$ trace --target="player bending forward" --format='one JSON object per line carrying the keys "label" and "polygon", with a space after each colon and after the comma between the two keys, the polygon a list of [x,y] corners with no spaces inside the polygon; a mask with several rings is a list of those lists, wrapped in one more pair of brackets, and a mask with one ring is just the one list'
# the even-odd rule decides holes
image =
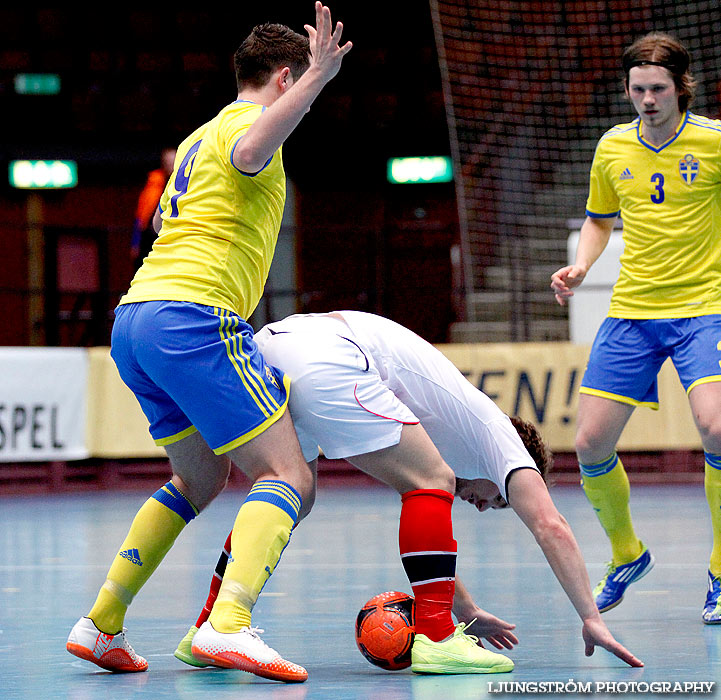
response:
{"label": "player bending forward", "polygon": [[[293,384],[289,405],[304,456],[315,476],[320,447],[329,459],[345,459],[368,474],[398,490],[402,501],[399,536],[400,554],[416,600],[416,634],[412,650],[412,671],[419,673],[494,673],[511,671],[515,665],[508,657],[482,648],[465,630],[475,618],[477,631],[498,648],[511,648],[518,641],[511,631],[514,626],[478,608],[463,585],[455,579],[456,545],[452,530],[451,509],[455,494],[481,511],[511,506],[531,531],[582,621],[586,655],[592,655],[595,646],[603,647],[633,667],[644,664],[614,639],[600,616],[593,599],[583,559],[569,525],[553,505],[544,480],[551,457],[534,426],[514,418],[515,424],[483,393],[471,385],[443,354],[411,331],[387,319],[361,312],[344,311],[325,314],[295,315],[264,327],[255,337],[266,360],[290,376]],[[207,619],[223,574],[229,548],[229,540],[214,577],[209,598],[199,619],[179,645],[175,656],[195,666],[226,664],[204,640],[213,625]],[[300,519],[310,511],[314,498],[307,498],[301,510]],[[460,622],[454,626],[452,611]]]}

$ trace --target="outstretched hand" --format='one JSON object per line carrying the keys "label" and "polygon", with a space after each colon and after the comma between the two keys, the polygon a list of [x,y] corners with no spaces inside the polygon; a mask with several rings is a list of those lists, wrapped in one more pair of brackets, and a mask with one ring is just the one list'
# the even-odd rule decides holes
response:
{"label": "outstretched hand", "polygon": [[316,28],[309,25],[304,25],[305,29],[309,36],[311,56],[311,68],[315,67],[323,76],[327,82],[333,78],[339,71],[343,57],[352,49],[352,42],[346,42],[342,47],[339,44],[344,24],[338,22],[333,30],[330,9],[317,0],[315,4],[316,20]]}
{"label": "outstretched hand", "polygon": [[596,646],[602,647],[622,660],[632,667],[640,667],[644,666],[643,662],[636,657],[615,639],[599,616],[598,618],[588,619],[584,621],[582,634],[585,645],[585,655],[590,656],[593,654]]}
{"label": "outstretched hand", "polygon": [[[491,644],[498,649],[513,649],[514,645],[519,644],[518,639],[512,631],[516,625],[505,621],[476,606],[468,615],[459,616],[458,621],[468,624],[475,619],[475,621],[468,631],[471,634],[485,639]],[[479,640],[479,647],[483,645]]]}

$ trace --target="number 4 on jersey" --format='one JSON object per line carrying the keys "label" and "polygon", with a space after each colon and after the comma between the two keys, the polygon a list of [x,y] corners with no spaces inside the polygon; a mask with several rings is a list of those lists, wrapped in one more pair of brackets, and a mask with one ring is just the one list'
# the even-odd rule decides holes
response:
{"label": "number 4 on jersey", "polygon": [[171,198],[171,209],[170,218],[177,217],[179,212],[177,202],[178,198],[187,192],[191,173],[196,155],[202,142],[202,139],[193,144],[183,159],[177,171],[175,179],[173,184],[176,192]]}

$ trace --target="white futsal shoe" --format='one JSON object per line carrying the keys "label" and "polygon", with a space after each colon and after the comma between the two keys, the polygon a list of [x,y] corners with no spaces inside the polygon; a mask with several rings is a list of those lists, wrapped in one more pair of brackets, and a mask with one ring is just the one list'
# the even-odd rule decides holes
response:
{"label": "white futsal shoe", "polygon": [[112,635],[101,632],[90,618],[84,616],[75,625],[70,632],[66,645],[67,651],[80,658],[91,662],[104,669],[115,672],[139,672],[147,670],[148,664],[146,660],[135,652],[125,637],[125,628],[119,633]]}
{"label": "white futsal shoe", "polygon": [[199,661],[211,665],[242,670],[269,679],[290,682],[304,682],[308,676],[306,669],[282,658],[279,653],[263,642],[259,635],[263,630],[253,627],[245,627],[236,633],[218,633],[207,620],[194,635],[191,648],[193,657]]}

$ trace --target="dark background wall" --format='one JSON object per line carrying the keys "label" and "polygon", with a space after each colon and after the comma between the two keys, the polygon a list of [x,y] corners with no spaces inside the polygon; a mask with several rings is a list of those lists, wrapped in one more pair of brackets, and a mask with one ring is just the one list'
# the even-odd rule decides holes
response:
{"label": "dark background wall", "polygon": [[[314,21],[313,2],[291,1],[225,8],[168,10],[69,8],[0,10],[0,109],[6,129],[0,130],[0,165],[18,158],[69,158],[77,161],[80,185],[74,190],[46,192],[41,196],[47,238],[46,279],[53,283],[54,244],[81,250],[92,240],[101,259],[87,278],[99,278],[105,300],[94,300],[90,289],[82,299],[70,288],[49,312],[61,311],[60,329],[47,342],[54,344],[92,344],[106,341],[108,323],[87,326],[95,305],[112,307],[131,279],[129,240],[135,203],[148,171],[156,167],[161,147],[174,145],[236,97],[231,55],[256,22],[280,21],[303,33],[303,23]],[[450,185],[388,185],[385,166],[389,156],[449,154],[448,133],[430,12],[425,3],[389,3],[378,13],[362,3],[343,0],[331,4],[334,19],[345,22],[344,37],[355,43],[339,74],[327,87],[284,148],[286,171],[295,186],[297,201],[298,310],[357,308],[383,313],[409,326],[433,342],[445,341],[452,320],[450,248],[458,236],[454,186]],[[28,344],[27,302],[33,292],[27,275],[27,194],[10,188],[5,177],[0,182],[0,246],[4,253],[0,300],[7,316],[0,328],[0,344]],[[28,73],[59,73],[63,90],[56,96],[19,96],[13,90],[14,75]]]}

